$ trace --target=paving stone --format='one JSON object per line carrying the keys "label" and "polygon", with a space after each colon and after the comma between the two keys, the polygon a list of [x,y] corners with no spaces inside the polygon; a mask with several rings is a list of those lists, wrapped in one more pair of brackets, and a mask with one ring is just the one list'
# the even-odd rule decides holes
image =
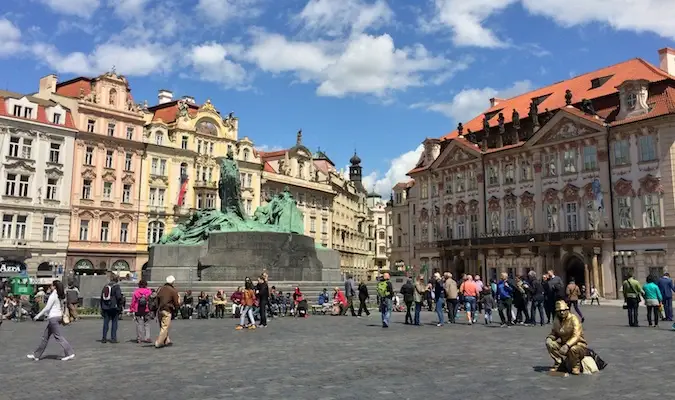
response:
{"label": "paving stone", "polygon": [[[0,328],[0,399],[63,398],[77,400],[97,399],[102,397],[120,399],[192,399],[215,400],[236,398],[259,399],[348,399],[391,398],[404,399],[437,398],[532,399],[631,398],[638,394],[641,399],[659,398],[658,381],[675,368],[675,359],[668,350],[674,334],[665,322],[659,329],[628,328],[624,310],[612,307],[586,307],[585,333],[590,345],[610,364],[607,369],[593,376],[549,377],[546,368],[552,364],[543,344],[550,327],[516,327],[505,329],[460,323],[439,328],[433,325],[434,313],[424,312],[422,328],[402,325],[404,313],[394,313],[392,327],[382,330],[378,314],[368,318],[313,316],[307,319],[284,318],[272,320],[268,328],[254,331],[235,331],[233,319],[174,321],[171,334],[176,345],[160,350],[128,341],[136,337],[133,323],[129,317],[120,322],[119,344],[99,344],[101,320],[83,320],[65,328],[66,336],[76,350],[76,359],[67,363],[57,360],[63,351],[53,341],[44,354],[49,358],[35,363],[24,357],[38,345],[44,323],[5,323]],[[157,335],[157,326],[153,325],[153,335]],[[647,317],[642,309],[641,320]]]}

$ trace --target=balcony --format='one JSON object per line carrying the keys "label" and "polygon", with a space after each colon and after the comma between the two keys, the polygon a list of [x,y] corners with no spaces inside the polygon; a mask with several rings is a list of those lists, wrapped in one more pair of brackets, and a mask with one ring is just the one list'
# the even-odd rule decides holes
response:
{"label": "balcony", "polygon": [[194,185],[192,186],[195,188],[217,189],[218,185],[217,181],[205,181],[201,180],[199,181],[195,181]]}
{"label": "balcony", "polygon": [[534,233],[530,231],[519,231],[515,232],[510,232],[491,234],[484,234],[479,237],[472,238],[438,240],[438,247],[470,247],[474,246],[487,247],[493,246],[530,245],[536,245],[544,243],[559,242],[594,241],[600,241],[603,237],[603,233],[598,231],[585,231],[563,232],[541,233]]}
{"label": "balcony", "polygon": [[151,214],[157,214],[162,215],[167,213],[167,207],[163,206],[155,206],[153,205],[148,207],[148,212]]}

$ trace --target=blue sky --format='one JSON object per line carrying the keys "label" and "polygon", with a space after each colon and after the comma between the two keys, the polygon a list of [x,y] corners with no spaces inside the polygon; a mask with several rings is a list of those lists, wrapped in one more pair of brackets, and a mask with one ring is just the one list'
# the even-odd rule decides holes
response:
{"label": "blue sky", "polygon": [[293,146],[297,130],[302,128],[305,145],[326,151],[339,168],[346,166],[355,148],[362,159],[368,187],[385,194],[419,158],[419,143],[426,137],[438,137],[454,129],[458,120],[467,120],[487,108],[489,97],[508,97],[636,56],[658,65],[657,49],[675,44],[675,8],[670,0],[614,0],[610,10],[607,0],[169,0],[28,0],[0,2],[0,88],[29,93],[37,90],[39,77],[56,72],[62,81],[78,75],[93,76],[114,68],[129,78],[136,101],[156,102],[157,89],[172,89],[174,96],[191,95],[200,103],[210,98],[222,113],[234,111],[240,119],[240,136],[247,136],[265,150]]}

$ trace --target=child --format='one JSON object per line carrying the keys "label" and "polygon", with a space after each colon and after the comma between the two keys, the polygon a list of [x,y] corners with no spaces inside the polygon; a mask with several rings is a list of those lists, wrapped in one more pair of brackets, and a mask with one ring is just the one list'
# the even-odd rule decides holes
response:
{"label": "child", "polygon": [[492,323],[492,310],[496,307],[496,303],[494,298],[492,294],[491,288],[486,286],[481,294],[481,302],[483,306],[484,310],[485,325]]}

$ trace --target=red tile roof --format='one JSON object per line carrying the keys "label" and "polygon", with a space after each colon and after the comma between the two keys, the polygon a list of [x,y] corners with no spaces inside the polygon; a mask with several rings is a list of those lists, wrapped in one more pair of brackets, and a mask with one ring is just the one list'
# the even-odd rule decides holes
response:
{"label": "red tile roof", "polygon": [[272,166],[269,162],[264,162],[264,166],[263,170],[264,172],[273,173],[277,173],[277,172]]}
{"label": "red tile roof", "polygon": [[[178,113],[178,102],[181,100],[175,100],[173,101],[156,105],[148,108],[150,112],[153,112],[153,116],[152,121],[156,121],[161,119],[164,123],[171,123],[176,121],[176,117]],[[192,116],[196,115],[200,107],[199,105],[188,103],[188,113]]]}
{"label": "red tile roof", "polygon": [[[51,101],[24,95],[17,93],[5,91],[0,91],[0,116],[6,116],[23,120],[30,122],[40,122],[38,123],[59,127],[73,129],[77,129],[69,109],[61,104],[61,106],[65,111],[65,116],[63,124],[55,124],[47,118],[46,108],[59,105],[58,103]],[[6,108],[6,99],[20,99],[25,97],[32,103],[37,105],[37,114],[35,119],[13,116]]]}
{"label": "red tile roof", "polygon": [[266,159],[275,158],[284,156],[288,151],[289,150],[285,149],[281,150],[268,152],[262,151],[258,151],[259,155],[260,155],[261,159],[265,160]]}
{"label": "red tile roof", "polygon": [[84,96],[88,95],[91,91],[91,85],[92,79],[85,77],[78,77],[73,79],[56,84],[56,93],[63,96],[67,97],[78,98],[82,88],[82,93]]}

